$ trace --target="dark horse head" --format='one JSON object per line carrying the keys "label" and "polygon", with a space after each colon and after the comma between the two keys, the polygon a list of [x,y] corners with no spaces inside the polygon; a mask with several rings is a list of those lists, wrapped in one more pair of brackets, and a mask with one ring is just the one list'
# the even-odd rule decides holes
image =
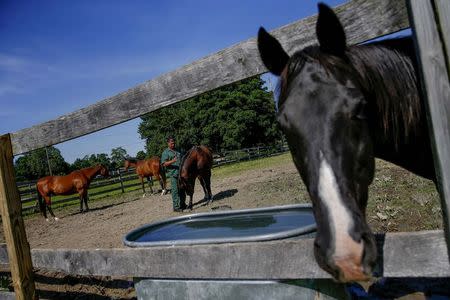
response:
{"label": "dark horse head", "polygon": [[[192,169],[194,165],[192,159],[190,158],[193,150],[195,149],[195,145],[183,155],[181,159],[180,166],[180,171],[178,177],[178,185],[180,189],[188,195],[193,195],[194,191],[195,183],[196,176],[193,174]],[[181,170],[183,170],[183,175],[181,171]]]}
{"label": "dark horse head", "polygon": [[100,168],[99,174],[103,177],[105,177],[105,178],[110,176],[108,168],[104,165],[102,164],[101,163]]}
{"label": "dark horse head", "polygon": [[211,170],[213,163],[213,159],[211,150],[207,146],[202,145],[198,146],[193,146],[183,157],[181,161],[178,182],[179,187],[190,197],[189,201],[188,208],[192,209],[193,205],[193,197],[195,186],[195,180],[198,178],[202,186],[205,195],[204,199],[208,204],[212,201],[211,182]]}
{"label": "dark horse head", "polygon": [[433,178],[434,171],[428,134],[417,82],[413,50],[410,39],[398,39],[364,45],[348,47],[343,27],[332,10],[323,4],[319,4],[319,13],[316,29],[319,45],[308,47],[289,56],[277,40],[260,27],[258,35],[258,46],[263,63],[274,74],[280,77],[278,89],[279,103],[278,120],[286,137],[296,166],[308,190],[311,199],[318,228],[314,246],[315,257],[321,267],[340,281],[366,280],[370,277],[377,256],[374,237],[367,223],[365,213],[368,197],[368,188],[374,177],[374,156],[390,161],[427,178]]}
{"label": "dark horse head", "polygon": [[127,157],[123,157],[124,161],[124,170],[127,171],[131,167],[135,167],[138,161],[136,158]]}

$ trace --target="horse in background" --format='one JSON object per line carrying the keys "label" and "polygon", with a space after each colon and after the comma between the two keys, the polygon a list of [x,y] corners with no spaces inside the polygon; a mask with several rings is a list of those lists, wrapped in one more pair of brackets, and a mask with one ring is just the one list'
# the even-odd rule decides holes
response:
{"label": "horse in background", "polygon": [[39,208],[47,222],[48,220],[46,210],[48,210],[56,222],[58,219],[54,214],[51,207],[51,196],[56,195],[68,195],[78,193],[80,198],[80,212],[83,212],[83,202],[87,211],[89,210],[87,200],[88,202],[88,189],[93,178],[99,174],[104,177],[109,177],[109,170],[104,165],[98,165],[96,166],[82,169],[74,171],[67,175],[63,176],[47,176],[39,179],[36,184]]}
{"label": "horse in background", "polygon": [[198,178],[202,186],[205,195],[204,199],[209,205],[213,199],[211,189],[211,171],[213,163],[213,158],[211,150],[207,147],[203,145],[192,147],[183,157],[181,162],[178,183],[179,186],[190,198],[188,207],[191,211],[193,207],[193,197],[195,185],[195,179]]}
{"label": "horse in background", "polygon": [[166,194],[166,176],[164,170],[160,164],[160,159],[157,155],[149,159],[143,160],[138,160],[134,158],[124,158],[124,167],[126,172],[129,167],[135,167],[135,171],[139,178],[141,182],[143,191],[143,197],[145,197],[146,193],[144,185],[144,178],[147,178],[151,193],[153,193],[153,175],[157,178],[160,184],[162,190],[161,195]]}
{"label": "horse in background", "polygon": [[377,256],[375,238],[366,221],[366,209],[368,198],[368,187],[374,179],[375,157],[389,161],[416,174],[435,181],[436,177],[433,161],[428,127],[425,112],[425,105],[417,75],[417,65],[412,38],[391,39],[363,45],[347,46],[344,29],[334,12],[324,4],[319,4],[319,13],[316,26],[316,34],[320,45],[307,47],[289,56],[278,41],[261,27],[258,34],[258,47],[262,61],[272,74],[279,76],[277,119],[287,139],[297,169],[308,190],[312,203],[317,226],[314,251],[318,264],[340,282],[366,280],[370,278]]}

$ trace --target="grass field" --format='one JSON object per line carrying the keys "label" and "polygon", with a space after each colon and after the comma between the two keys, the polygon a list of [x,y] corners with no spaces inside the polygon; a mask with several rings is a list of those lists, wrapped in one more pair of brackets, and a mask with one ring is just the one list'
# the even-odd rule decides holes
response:
{"label": "grass field", "polygon": [[250,169],[263,169],[272,167],[282,165],[286,163],[286,161],[292,161],[291,158],[290,153],[284,153],[286,154],[277,155],[269,157],[246,161],[225,165],[219,167],[213,168],[212,173],[215,178],[221,178],[230,177],[234,175],[239,174]]}
{"label": "grass field", "polygon": [[412,231],[438,229],[443,229],[441,206],[438,193],[433,182],[414,175],[407,171],[391,164],[381,160],[376,160],[376,176],[370,188],[369,196],[368,211],[369,222],[372,226],[380,231]]}

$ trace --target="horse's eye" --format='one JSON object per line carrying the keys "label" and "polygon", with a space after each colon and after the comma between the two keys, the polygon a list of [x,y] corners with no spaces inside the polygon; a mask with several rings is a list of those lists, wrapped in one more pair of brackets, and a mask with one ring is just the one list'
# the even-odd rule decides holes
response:
{"label": "horse's eye", "polygon": [[355,108],[352,113],[352,114],[351,118],[354,120],[365,120],[367,119],[366,112],[366,107],[365,103],[359,103]]}

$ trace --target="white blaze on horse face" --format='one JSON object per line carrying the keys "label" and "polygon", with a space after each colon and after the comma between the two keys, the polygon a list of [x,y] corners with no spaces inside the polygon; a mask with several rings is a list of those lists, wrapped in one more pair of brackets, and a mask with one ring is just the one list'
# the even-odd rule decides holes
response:
{"label": "white blaze on horse face", "polygon": [[322,159],[319,172],[319,177],[318,190],[320,199],[322,200],[327,209],[328,213],[330,228],[331,237],[334,244],[334,249],[333,258],[336,260],[349,259],[358,261],[362,257],[363,249],[363,245],[362,241],[358,243],[353,240],[349,234],[349,232],[353,225],[353,221],[349,212],[343,202],[339,188],[333,171],[325,158],[321,155]]}

